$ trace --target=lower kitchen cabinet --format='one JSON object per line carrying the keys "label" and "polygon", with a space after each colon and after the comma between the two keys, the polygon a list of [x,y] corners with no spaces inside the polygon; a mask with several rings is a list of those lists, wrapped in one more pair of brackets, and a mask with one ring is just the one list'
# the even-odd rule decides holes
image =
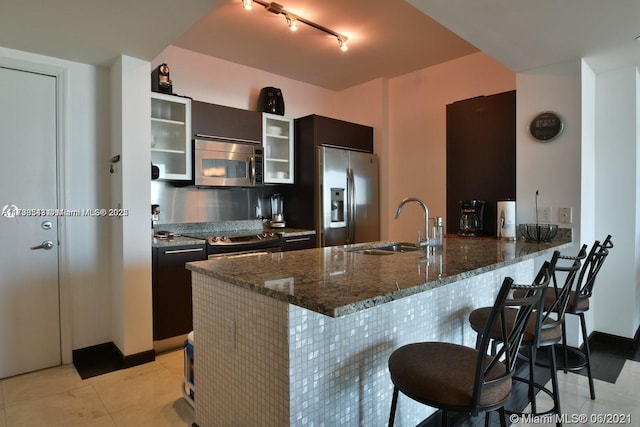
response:
{"label": "lower kitchen cabinet", "polygon": [[284,237],[282,241],[282,251],[290,251],[306,249],[315,248],[316,246],[316,234],[310,234],[308,235],[299,235]]}
{"label": "lower kitchen cabinet", "polygon": [[157,341],[185,334],[192,330],[192,309],[191,272],[185,268],[185,263],[193,261],[203,260],[207,259],[205,244],[195,245],[153,248],[152,255],[152,267],[153,323],[153,339]]}

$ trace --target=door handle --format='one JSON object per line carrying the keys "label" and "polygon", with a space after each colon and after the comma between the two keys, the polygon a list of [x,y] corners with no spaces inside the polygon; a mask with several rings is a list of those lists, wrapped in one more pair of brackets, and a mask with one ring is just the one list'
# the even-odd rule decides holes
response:
{"label": "door handle", "polygon": [[49,240],[45,240],[47,241],[43,241],[42,244],[29,248],[32,250],[44,249],[45,250],[51,250],[54,246],[53,242]]}

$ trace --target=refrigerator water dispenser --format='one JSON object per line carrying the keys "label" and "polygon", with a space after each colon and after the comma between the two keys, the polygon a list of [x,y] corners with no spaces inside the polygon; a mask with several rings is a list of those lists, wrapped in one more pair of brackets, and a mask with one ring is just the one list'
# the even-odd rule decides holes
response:
{"label": "refrigerator water dispenser", "polygon": [[344,188],[331,188],[331,222],[344,222]]}

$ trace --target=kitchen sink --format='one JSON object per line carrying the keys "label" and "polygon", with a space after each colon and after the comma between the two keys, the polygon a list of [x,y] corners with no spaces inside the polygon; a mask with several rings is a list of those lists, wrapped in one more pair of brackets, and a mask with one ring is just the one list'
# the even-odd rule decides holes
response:
{"label": "kitchen sink", "polygon": [[370,255],[376,255],[380,256],[387,255],[392,255],[396,253],[400,253],[416,251],[420,249],[413,244],[409,243],[395,243],[384,246],[380,246],[372,248],[351,250],[348,252],[353,252],[365,254]]}
{"label": "kitchen sink", "polygon": [[416,251],[420,249],[413,244],[407,243],[400,243],[392,245],[374,248],[377,250],[385,251],[393,253],[397,253],[408,252]]}

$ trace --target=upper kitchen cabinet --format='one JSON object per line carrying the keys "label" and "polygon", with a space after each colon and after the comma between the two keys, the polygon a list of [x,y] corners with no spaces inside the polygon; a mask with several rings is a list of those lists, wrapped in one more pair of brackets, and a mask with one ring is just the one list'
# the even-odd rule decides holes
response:
{"label": "upper kitchen cabinet", "polygon": [[296,144],[310,144],[314,146],[320,145],[340,147],[373,153],[373,128],[368,126],[358,124],[321,116],[317,115],[310,115],[295,120]]}
{"label": "upper kitchen cabinet", "polygon": [[293,119],[288,118],[278,115],[266,113],[262,113],[262,120],[264,152],[264,182],[274,184],[290,184],[294,183],[294,128]]}
{"label": "upper kitchen cabinet", "polygon": [[262,113],[198,101],[192,101],[192,130],[194,138],[209,138],[223,140],[229,139],[234,141],[241,142],[261,143],[262,139]]}
{"label": "upper kitchen cabinet", "polygon": [[485,200],[482,234],[492,236],[497,235],[497,202],[501,200],[515,200],[516,192],[516,90],[492,95],[476,97],[446,105],[446,183],[447,217],[445,223],[447,227],[446,233],[458,233],[461,215],[460,200]]}
{"label": "upper kitchen cabinet", "polygon": [[159,167],[159,179],[173,180],[191,180],[192,176],[191,157],[191,99],[182,97],[151,92],[151,163]]}

